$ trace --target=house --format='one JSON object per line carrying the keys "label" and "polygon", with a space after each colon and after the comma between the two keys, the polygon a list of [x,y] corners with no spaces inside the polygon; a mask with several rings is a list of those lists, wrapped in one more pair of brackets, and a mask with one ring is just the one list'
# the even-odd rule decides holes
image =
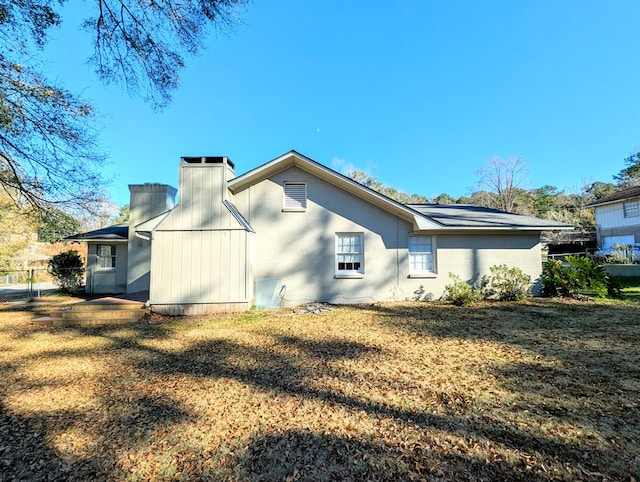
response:
{"label": "house", "polygon": [[602,250],[607,250],[615,244],[624,245],[632,245],[640,242],[640,186],[619,191],[604,197],[589,206],[594,208],[598,245]]}
{"label": "house", "polygon": [[355,303],[409,299],[420,289],[439,298],[453,273],[465,279],[479,279],[495,264],[517,266],[537,281],[541,273],[540,235],[541,231],[572,229],[570,225],[473,206],[451,205],[403,205],[368,188],[293,150],[244,174],[235,176],[233,163],[226,157],[183,157],[179,167],[179,204],[174,204],[176,189],[160,184],[131,185],[130,220],[126,237],[122,226],[72,237],[89,243],[87,288],[94,293],[115,289],[130,292],[149,290],[149,302],[155,312],[176,315],[246,310],[252,306],[292,306],[308,302]]}

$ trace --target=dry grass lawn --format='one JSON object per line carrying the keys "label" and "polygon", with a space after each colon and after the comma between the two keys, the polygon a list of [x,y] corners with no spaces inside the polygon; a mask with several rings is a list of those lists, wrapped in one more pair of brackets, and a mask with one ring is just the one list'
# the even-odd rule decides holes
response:
{"label": "dry grass lawn", "polygon": [[35,313],[6,304],[0,306],[0,480],[226,480],[230,481],[431,480],[640,480],[640,304],[534,300],[521,303],[486,303],[465,309],[437,303],[382,304],[338,308],[328,313],[301,315],[282,310],[193,319],[156,318],[136,326],[75,329],[44,328],[31,323]]}

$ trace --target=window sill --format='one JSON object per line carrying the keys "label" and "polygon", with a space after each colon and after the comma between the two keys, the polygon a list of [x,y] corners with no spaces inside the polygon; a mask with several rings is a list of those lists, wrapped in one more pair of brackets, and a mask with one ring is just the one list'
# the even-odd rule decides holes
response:
{"label": "window sill", "polygon": [[364,274],[336,274],[335,276],[334,274],[334,279],[360,279],[364,278]]}
{"label": "window sill", "polygon": [[282,212],[306,212],[306,208],[284,208],[283,207]]}
{"label": "window sill", "polygon": [[413,273],[408,275],[408,278],[412,278],[410,279],[417,278],[435,278],[437,277],[437,273],[430,272],[432,273]]}
{"label": "window sill", "polygon": [[115,272],[116,270],[116,268],[95,268],[94,271],[94,273],[108,273]]}

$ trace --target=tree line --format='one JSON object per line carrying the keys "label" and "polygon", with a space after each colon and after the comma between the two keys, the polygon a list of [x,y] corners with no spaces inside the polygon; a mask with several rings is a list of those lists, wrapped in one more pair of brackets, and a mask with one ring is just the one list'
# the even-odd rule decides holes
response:
{"label": "tree line", "polygon": [[[55,241],[84,228],[107,225],[114,218],[113,209],[106,196],[105,156],[97,141],[98,132],[94,107],[82,97],[46,77],[43,50],[52,32],[62,24],[65,0],[22,0],[18,2],[0,0],[0,240],[6,245],[9,234],[35,230],[42,241]],[[160,109],[166,106],[179,85],[181,72],[187,60],[203,48],[207,34],[213,30],[224,33],[233,30],[249,0],[193,0],[154,2],[143,0],[99,0],[86,5],[87,16],[79,27],[88,33],[94,51],[88,60],[98,78],[105,83],[119,83],[129,94],[143,97],[153,108]],[[625,159],[625,166],[614,178],[615,183],[595,182],[585,186],[577,193],[567,193],[550,184],[530,190],[525,184],[526,162],[520,158],[494,159],[479,171],[479,189],[468,196],[454,198],[444,193],[429,199],[421,195],[408,195],[385,185],[367,173],[357,170],[347,174],[353,179],[402,203],[419,202],[472,204],[569,222],[585,233],[593,231],[593,216],[587,205],[614,190],[637,184],[640,177],[640,152]],[[126,220],[126,212],[121,212],[119,221]]]}
{"label": "tree line", "polygon": [[525,215],[554,220],[573,225],[577,231],[588,237],[595,235],[595,221],[593,210],[587,206],[606,196],[623,189],[640,186],[640,151],[624,159],[624,168],[612,177],[614,182],[597,181],[584,184],[577,192],[566,192],[553,185],[545,185],[534,188],[527,187],[530,183],[528,178],[527,161],[521,157],[493,158],[483,167],[477,171],[478,179],[478,189],[467,195],[455,198],[445,192],[430,198],[420,194],[409,194],[396,189],[381,182],[370,173],[355,168],[344,173],[352,179],[392,199],[404,204],[418,203],[445,204],[470,204]]}

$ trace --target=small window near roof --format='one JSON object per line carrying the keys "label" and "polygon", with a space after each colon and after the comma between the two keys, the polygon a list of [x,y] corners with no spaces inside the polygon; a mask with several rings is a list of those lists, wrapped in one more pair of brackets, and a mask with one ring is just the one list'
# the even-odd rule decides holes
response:
{"label": "small window near roof", "polygon": [[306,210],[307,204],[307,197],[306,182],[284,182],[284,210],[291,211],[301,211]]}
{"label": "small window near roof", "polygon": [[116,267],[116,245],[107,245],[97,244],[97,265],[98,269],[110,269]]}
{"label": "small window near roof", "polygon": [[639,202],[637,201],[628,201],[630,202],[625,202],[623,205],[624,217],[627,218],[632,217],[636,217],[640,216],[640,211]]}

